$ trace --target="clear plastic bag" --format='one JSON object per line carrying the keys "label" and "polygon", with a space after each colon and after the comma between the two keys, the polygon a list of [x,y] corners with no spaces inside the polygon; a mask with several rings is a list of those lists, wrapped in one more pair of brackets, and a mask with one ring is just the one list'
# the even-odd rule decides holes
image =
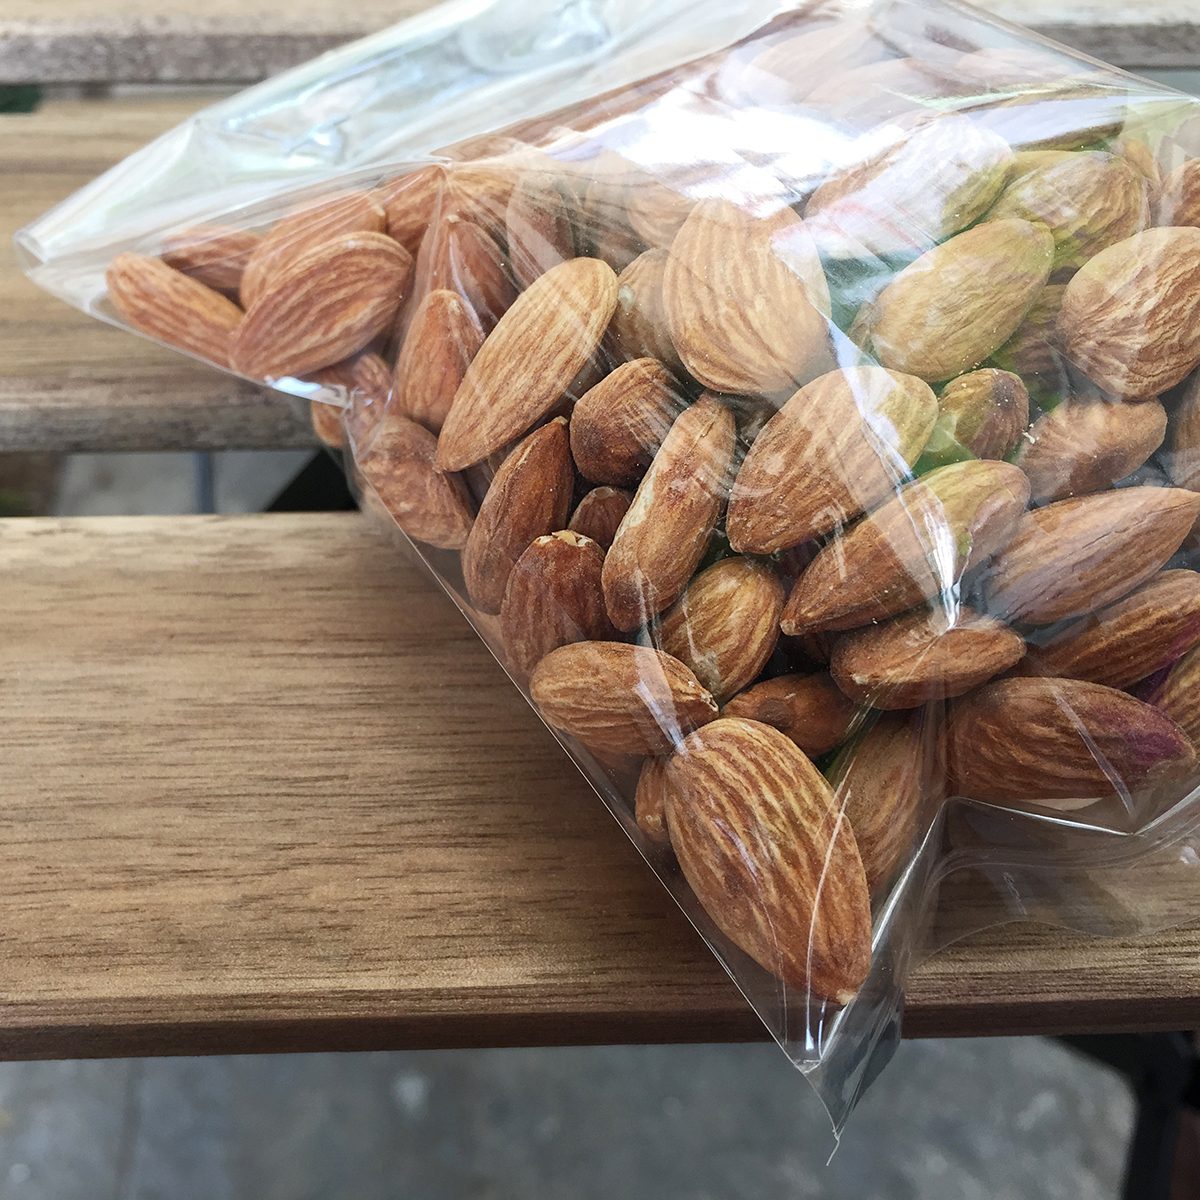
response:
{"label": "clear plastic bag", "polygon": [[1194,915],[1200,596],[1195,525],[1200,505],[1200,128],[1196,101],[1079,56],[955,3],[707,4],[449,5],[210,108],[111,171],[18,235],[32,277],[76,306],[310,402],[321,438],[343,451],[367,511],[405,536],[566,747],[840,1125],[898,1037],[905,974],[915,959],[995,920],[1032,916],[1099,933],[1156,928]]}

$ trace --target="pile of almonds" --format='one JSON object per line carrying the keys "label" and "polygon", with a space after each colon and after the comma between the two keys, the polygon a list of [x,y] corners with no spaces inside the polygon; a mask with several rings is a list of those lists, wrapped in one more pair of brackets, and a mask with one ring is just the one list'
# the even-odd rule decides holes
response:
{"label": "pile of almonds", "polygon": [[[1163,165],[1151,141],[1107,115],[1077,132],[1054,125],[1021,91],[1040,69],[1035,56],[975,50],[937,68],[942,85],[972,101],[895,117],[883,101],[927,69],[837,25],[805,29],[695,67],[695,105],[735,78],[742,102],[831,120],[845,133],[843,161],[807,179],[760,155],[748,177],[702,166],[656,174],[634,164],[596,131],[648,127],[673,91],[660,84],[611,99],[587,128],[485,140],[424,168],[300,204],[263,230],[211,226],[170,237],[155,256],[122,253],[107,273],[110,306],[132,327],[257,380],[342,387],[349,407],[314,406],[320,436],[348,448],[369,500],[434,551],[483,632],[548,724],[581,745],[627,796],[646,841],[677,864],[714,925],[738,948],[786,983],[840,1003],[854,996],[871,966],[872,904],[892,883],[946,796],[1064,811],[1110,803],[1145,819],[1200,778],[1200,575],[1180,565],[1200,510],[1200,159]],[[1042,97],[1105,98],[1087,79],[1041,89]]]}

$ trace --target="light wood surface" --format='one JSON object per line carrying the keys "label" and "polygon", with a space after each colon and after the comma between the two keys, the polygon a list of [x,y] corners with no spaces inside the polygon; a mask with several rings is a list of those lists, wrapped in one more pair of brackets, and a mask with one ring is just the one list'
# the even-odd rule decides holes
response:
{"label": "light wood surface", "polygon": [[[0,260],[0,451],[150,450],[298,446],[313,443],[306,415],[285,397],[245,385],[221,373],[90,318],[34,286],[22,274],[9,248]],[[8,249],[13,232],[202,105],[200,98],[165,100],[147,96],[135,99],[51,103],[35,114],[0,116],[0,244]]]}
{"label": "light wood surface", "polygon": [[[0,925],[0,1058],[401,1046],[757,1038],[761,1028],[626,838],[445,598],[354,514],[335,516],[0,521],[0,610],[6,614],[0,674],[0,725],[6,732],[0,786]],[[981,934],[931,959],[912,977],[905,1033],[918,1035],[1173,1027],[1200,1024],[1200,930],[1105,942],[1023,924]]]}

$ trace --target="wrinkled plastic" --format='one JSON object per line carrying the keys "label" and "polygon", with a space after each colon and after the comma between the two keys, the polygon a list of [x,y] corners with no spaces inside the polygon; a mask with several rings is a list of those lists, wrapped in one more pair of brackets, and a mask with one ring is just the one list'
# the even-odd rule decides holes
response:
{"label": "wrinkled plastic", "polygon": [[[1191,524],[1200,506],[1200,343],[1188,335],[1200,290],[1200,182],[1189,188],[1197,103],[950,2],[853,4],[450,4],[209,108],[118,166],[18,235],[31,277],[73,304],[311,401],[317,432],[344,455],[365,507],[418,553],[566,747],[840,1126],[899,1038],[905,976],[915,962],[953,939],[1001,920],[1029,917],[1106,935],[1159,928],[1196,915],[1199,582]],[[214,328],[170,308],[198,298],[145,266],[156,255],[216,289],[201,296]],[[594,657],[558,650],[593,639]]]}

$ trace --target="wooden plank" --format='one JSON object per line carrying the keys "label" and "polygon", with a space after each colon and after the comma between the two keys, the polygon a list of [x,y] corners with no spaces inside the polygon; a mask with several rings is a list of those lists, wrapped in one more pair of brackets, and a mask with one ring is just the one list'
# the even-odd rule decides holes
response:
{"label": "wooden plank", "polygon": [[[759,1038],[757,1022],[619,829],[445,598],[355,515],[351,515],[0,521],[0,610],[6,614],[0,713],[6,744],[0,783],[0,928],[5,968],[0,985],[0,1058],[446,1045]],[[1200,929],[1133,940],[1098,941],[1030,926],[1011,926],[974,937],[931,959],[911,979],[906,1032],[929,1035],[1173,1027],[1200,1024]]]}
{"label": "wooden plank", "polygon": [[[304,446],[313,442],[305,410],[286,397],[259,389],[90,318],[25,280],[10,252],[0,258],[0,403],[0,451],[144,450]],[[15,230],[184,117],[203,102],[196,98],[168,101],[146,98],[120,101],[55,103],[34,114],[0,116],[0,160],[6,165],[0,193],[0,243],[8,245]]]}
{"label": "wooden plank", "polygon": [[[273,0],[212,0],[201,6],[190,0],[125,0],[114,6],[87,0],[7,0],[0,21],[0,82],[246,82],[260,79],[355,38],[375,32],[430,6],[426,0],[366,0],[354,5],[329,5],[320,0],[297,0],[285,5]],[[1122,67],[1193,67],[1200,59],[1200,21],[1190,0],[1154,0],[1134,6],[1106,0],[993,0],[980,6]]]}

